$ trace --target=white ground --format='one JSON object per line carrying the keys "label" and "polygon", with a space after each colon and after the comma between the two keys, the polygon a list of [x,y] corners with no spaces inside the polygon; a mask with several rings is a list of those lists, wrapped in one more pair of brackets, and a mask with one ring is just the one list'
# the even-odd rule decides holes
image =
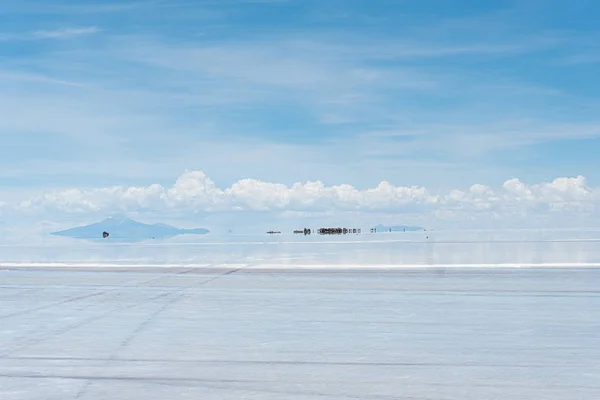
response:
{"label": "white ground", "polygon": [[[473,399],[600,400],[600,269],[588,268],[402,268],[356,269],[358,265],[378,264],[425,263],[433,257],[441,264],[486,259],[485,253],[465,244],[454,248],[454,255],[445,253],[449,248],[437,243],[432,250],[403,245],[401,255],[395,247],[371,245],[334,244],[325,249],[299,247],[270,250],[255,244],[252,252],[239,246],[226,246],[230,251],[209,246],[194,253],[198,264],[204,260],[208,267],[114,268],[5,267],[0,273],[0,400],[133,399]],[[507,250],[506,244],[485,245],[505,258],[487,258],[491,263],[514,262],[519,257],[537,257],[538,262],[598,262],[598,244],[561,244],[552,258],[547,244],[533,244],[529,254]],[[193,250],[188,249],[185,257],[173,258],[173,247],[160,246],[151,251],[137,247],[139,256],[164,262],[188,259]],[[336,265],[336,269],[290,268],[295,261],[304,265]],[[9,248],[14,256],[3,261],[25,261],[24,249]],[[44,261],[63,261],[56,252]],[[29,248],[30,260],[40,255]],[[350,263],[355,269],[339,268]],[[278,262],[288,268],[277,269]]]}

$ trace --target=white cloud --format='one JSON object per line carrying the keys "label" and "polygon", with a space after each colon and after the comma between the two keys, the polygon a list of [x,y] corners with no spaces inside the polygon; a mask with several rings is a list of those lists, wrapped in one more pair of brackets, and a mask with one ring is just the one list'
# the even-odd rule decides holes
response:
{"label": "white cloud", "polygon": [[[0,105],[7,116],[0,121],[0,130],[6,154],[0,176],[17,190],[41,184],[50,186],[87,184],[97,187],[117,183],[129,185],[136,180],[162,183],[185,168],[205,168],[212,178],[228,187],[240,172],[272,182],[286,182],[287,187],[245,180],[215,193],[216,199],[195,199],[197,207],[253,209],[304,208],[362,210],[432,207],[441,200],[434,196],[417,202],[418,194],[390,192],[384,185],[367,193],[348,186],[334,188],[317,183],[289,186],[295,180],[322,180],[330,184],[350,177],[352,184],[375,186],[381,181],[425,184],[429,188],[454,187],[465,178],[488,184],[499,177],[517,175],[524,179],[539,179],[532,166],[540,157],[518,159],[535,144],[560,139],[599,137],[597,118],[573,116],[568,112],[548,112],[549,101],[561,105],[561,110],[581,110],[591,103],[590,98],[551,92],[539,81],[540,89],[521,77],[471,65],[472,58],[487,60],[490,55],[506,57],[548,49],[545,43],[508,36],[492,42],[477,35],[447,39],[421,34],[403,35],[391,42],[387,38],[358,31],[353,35],[294,27],[275,33],[261,29],[247,35],[232,35],[226,17],[192,27],[205,35],[174,35],[170,26],[143,25],[128,34],[113,26],[111,35],[99,35],[92,46],[81,46],[80,41],[53,40],[92,34],[98,30],[85,24],[106,25],[100,20],[61,21],[67,29],[53,30],[57,25],[42,25],[47,30],[34,32],[39,23],[22,35],[35,47],[9,60],[0,75]],[[145,196],[146,187],[111,205],[109,200],[101,204],[92,196],[86,209],[134,208],[139,196],[143,209],[182,203],[182,193]],[[585,173],[594,180],[594,171],[585,166],[556,162],[544,168],[543,176]],[[495,197],[446,190],[445,196],[472,196],[478,210],[489,210],[496,205]],[[437,57],[457,57],[458,63],[434,64]],[[503,150],[501,161],[491,164],[489,154]],[[172,8],[178,13],[199,12],[199,7]],[[255,195],[270,190],[277,194],[265,199]],[[454,209],[467,206],[458,201]]]}
{"label": "white cloud", "polygon": [[98,27],[92,26],[88,26],[86,27],[81,27],[65,28],[50,30],[40,30],[16,33],[0,33],[0,41],[23,41],[38,40],[55,39],[59,40],[66,39],[70,39],[76,37],[95,34],[101,31]]}
{"label": "white cloud", "polygon": [[0,70],[0,81],[10,80],[14,82],[36,83],[62,85],[66,86],[75,87],[82,87],[85,85],[75,82],[68,81],[66,80],[56,79],[40,74],[18,72],[14,72],[10,71]]}
{"label": "white cloud", "polygon": [[384,181],[374,188],[360,190],[346,184],[327,186],[320,182],[299,182],[290,186],[278,183],[271,183],[253,179],[243,179],[223,190],[201,171],[188,171],[181,175],[171,188],[156,184],[143,187],[111,187],[92,189],[71,189],[46,193],[26,200],[14,206],[19,211],[27,214],[60,215],[80,215],[119,212],[146,212],[158,215],[241,211],[252,212],[274,212],[294,215],[298,213],[329,212],[425,214],[444,219],[486,217],[497,218],[570,212],[581,214],[600,210],[600,189],[589,187],[582,176],[571,178],[561,177],[549,182],[527,184],[515,178],[508,180],[497,190],[477,183],[465,190],[452,190],[442,193],[434,193],[421,186],[396,186]]}
{"label": "white cloud", "polygon": [[32,34],[33,37],[41,39],[65,39],[79,36],[92,34],[97,33],[101,30],[93,26],[88,27],[66,28],[54,30],[42,30],[34,31]]}
{"label": "white cloud", "polygon": [[[21,151],[20,162],[29,164],[20,169],[5,168],[3,174],[23,174],[27,169],[38,174],[57,173],[61,162],[76,162],[110,152],[112,159],[110,168],[132,172],[132,164],[142,162],[157,151],[161,160],[176,165],[177,170],[215,164],[205,160],[220,153],[218,160],[243,157],[244,151],[224,153],[222,144],[209,154],[204,149],[208,141],[254,141],[269,149],[292,138],[295,142],[321,146],[311,152],[328,161],[343,154],[353,154],[352,163],[364,162],[375,172],[374,159],[387,172],[372,174],[380,179],[397,179],[404,175],[390,160],[447,164],[434,173],[438,178],[448,172],[447,165],[468,162],[486,163],[484,158],[495,151],[523,147],[556,139],[599,137],[596,120],[579,120],[575,123],[534,119],[523,122],[515,117],[512,111],[536,108],[536,102],[521,93],[515,97],[511,88],[497,101],[489,97],[490,92],[498,96],[499,89],[488,90],[489,80],[484,93],[474,93],[482,84],[476,74],[468,74],[455,83],[455,74],[442,74],[415,64],[376,62],[382,59],[412,57],[409,48],[446,47],[423,41],[392,48],[382,39],[369,43],[369,53],[364,41],[357,44],[349,40],[299,38],[298,34],[268,39],[249,37],[242,42],[223,40],[216,41],[170,40],[154,36],[122,36],[117,34],[98,41],[97,46],[45,53],[21,60],[0,73],[0,84],[7,86],[0,95],[0,105],[9,117],[0,120],[0,135],[14,136],[16,142],[26,134],[41,132],[52,140],[68,142],[62,148],[60,161],[55,158],[51,166],[37,167],[40,156]],[[428,98],[437,102],[438,95],[453,98],[454,107],[439,109],[428,107]],[[86,28],[73,28],[60,31],[47,31],[40,34],[54,37],[85,32]],[[169,144],[184,140],[193,160],[202,159],[202,164],[183,160],[181,146]],[[246,166],[254,175],[267,176],[254,168],[256,160]],[[286,115],[285,125],[279,119],[279,106]],[[347,158],[339,161],[347,172],[350,163]],[[505,167],[514,160],[506,160],[502,174],[513,173]],[[556,168],[551,174],[573,173]],[[425,101],[413,101],[416,92]],[[221,178],[213,169],[210,176]],[[147,169],[149,176],[156,176],[154,171]],[[368,132],[380,132],[377,138]],[[130,79],[133,70],[137,79]],[[326,174],[334,175],[329,167]],[[283,169],[291,167],[282,162]]]}

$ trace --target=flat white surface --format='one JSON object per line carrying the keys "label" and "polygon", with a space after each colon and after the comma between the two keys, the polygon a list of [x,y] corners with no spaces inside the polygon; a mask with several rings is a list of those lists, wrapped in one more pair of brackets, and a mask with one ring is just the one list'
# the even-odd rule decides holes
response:
{"label": "flat white surface", "polygon": [[600,269],[506,269],[502,268],[363,270],[292,269],[266,270],[237,267],[226,267],[98,270],[32,269],[0,271],[0,400],[131,399],[530,399],[600,399]]}
{"label": "flat white surface", "polygon": [[483,399],[600,400],[600,267],[599,232],[527,232],[422,233],[333,237],[205,237],[192,242],[185,238],[165,242],[125,243],[49,240],[43,243],[25,243],[0,245],[0,400],[131,399],[383,399],[479,400]]}

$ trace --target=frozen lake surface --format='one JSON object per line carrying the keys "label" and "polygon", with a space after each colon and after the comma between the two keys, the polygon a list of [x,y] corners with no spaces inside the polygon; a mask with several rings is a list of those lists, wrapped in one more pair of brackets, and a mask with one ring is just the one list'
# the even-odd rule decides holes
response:
{"label": "frozen lake surface", "polygon": [[[0,400],[129,399],[422,399],[438,400],[525,399],[600,399],[600,269],[581,265],[600,262],[597,242],[592,240],[541,242],[495,242],[425,243],[375,242],[366,243],[174,244],[87,245],[80,248],[48,245],[3,247],[0,275]],[[536,268],[497,267],[517,262],[536,264]],[[567,263],[566,267],[543,267],[544,263]],[[433,260],[438,266],[425,268]],[[76,263],[89,262],[83,269]]]}

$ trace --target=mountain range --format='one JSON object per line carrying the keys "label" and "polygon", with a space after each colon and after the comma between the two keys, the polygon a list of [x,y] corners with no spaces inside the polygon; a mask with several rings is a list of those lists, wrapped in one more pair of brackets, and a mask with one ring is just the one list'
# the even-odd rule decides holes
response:
{"label": "mountain range", "polygon": [[182,229],[174,227],[170,225],[160,223],[152,224],[146,224],[124,217],[111,217],[100,222],[51,233],[53,235],[81,239],[103,239],[103,233],[106,232],[110,235],[105,239],[135,240],[156,239],[163,239],[185,234],[206,234],[210,231],[204,228],[192,229]]}

